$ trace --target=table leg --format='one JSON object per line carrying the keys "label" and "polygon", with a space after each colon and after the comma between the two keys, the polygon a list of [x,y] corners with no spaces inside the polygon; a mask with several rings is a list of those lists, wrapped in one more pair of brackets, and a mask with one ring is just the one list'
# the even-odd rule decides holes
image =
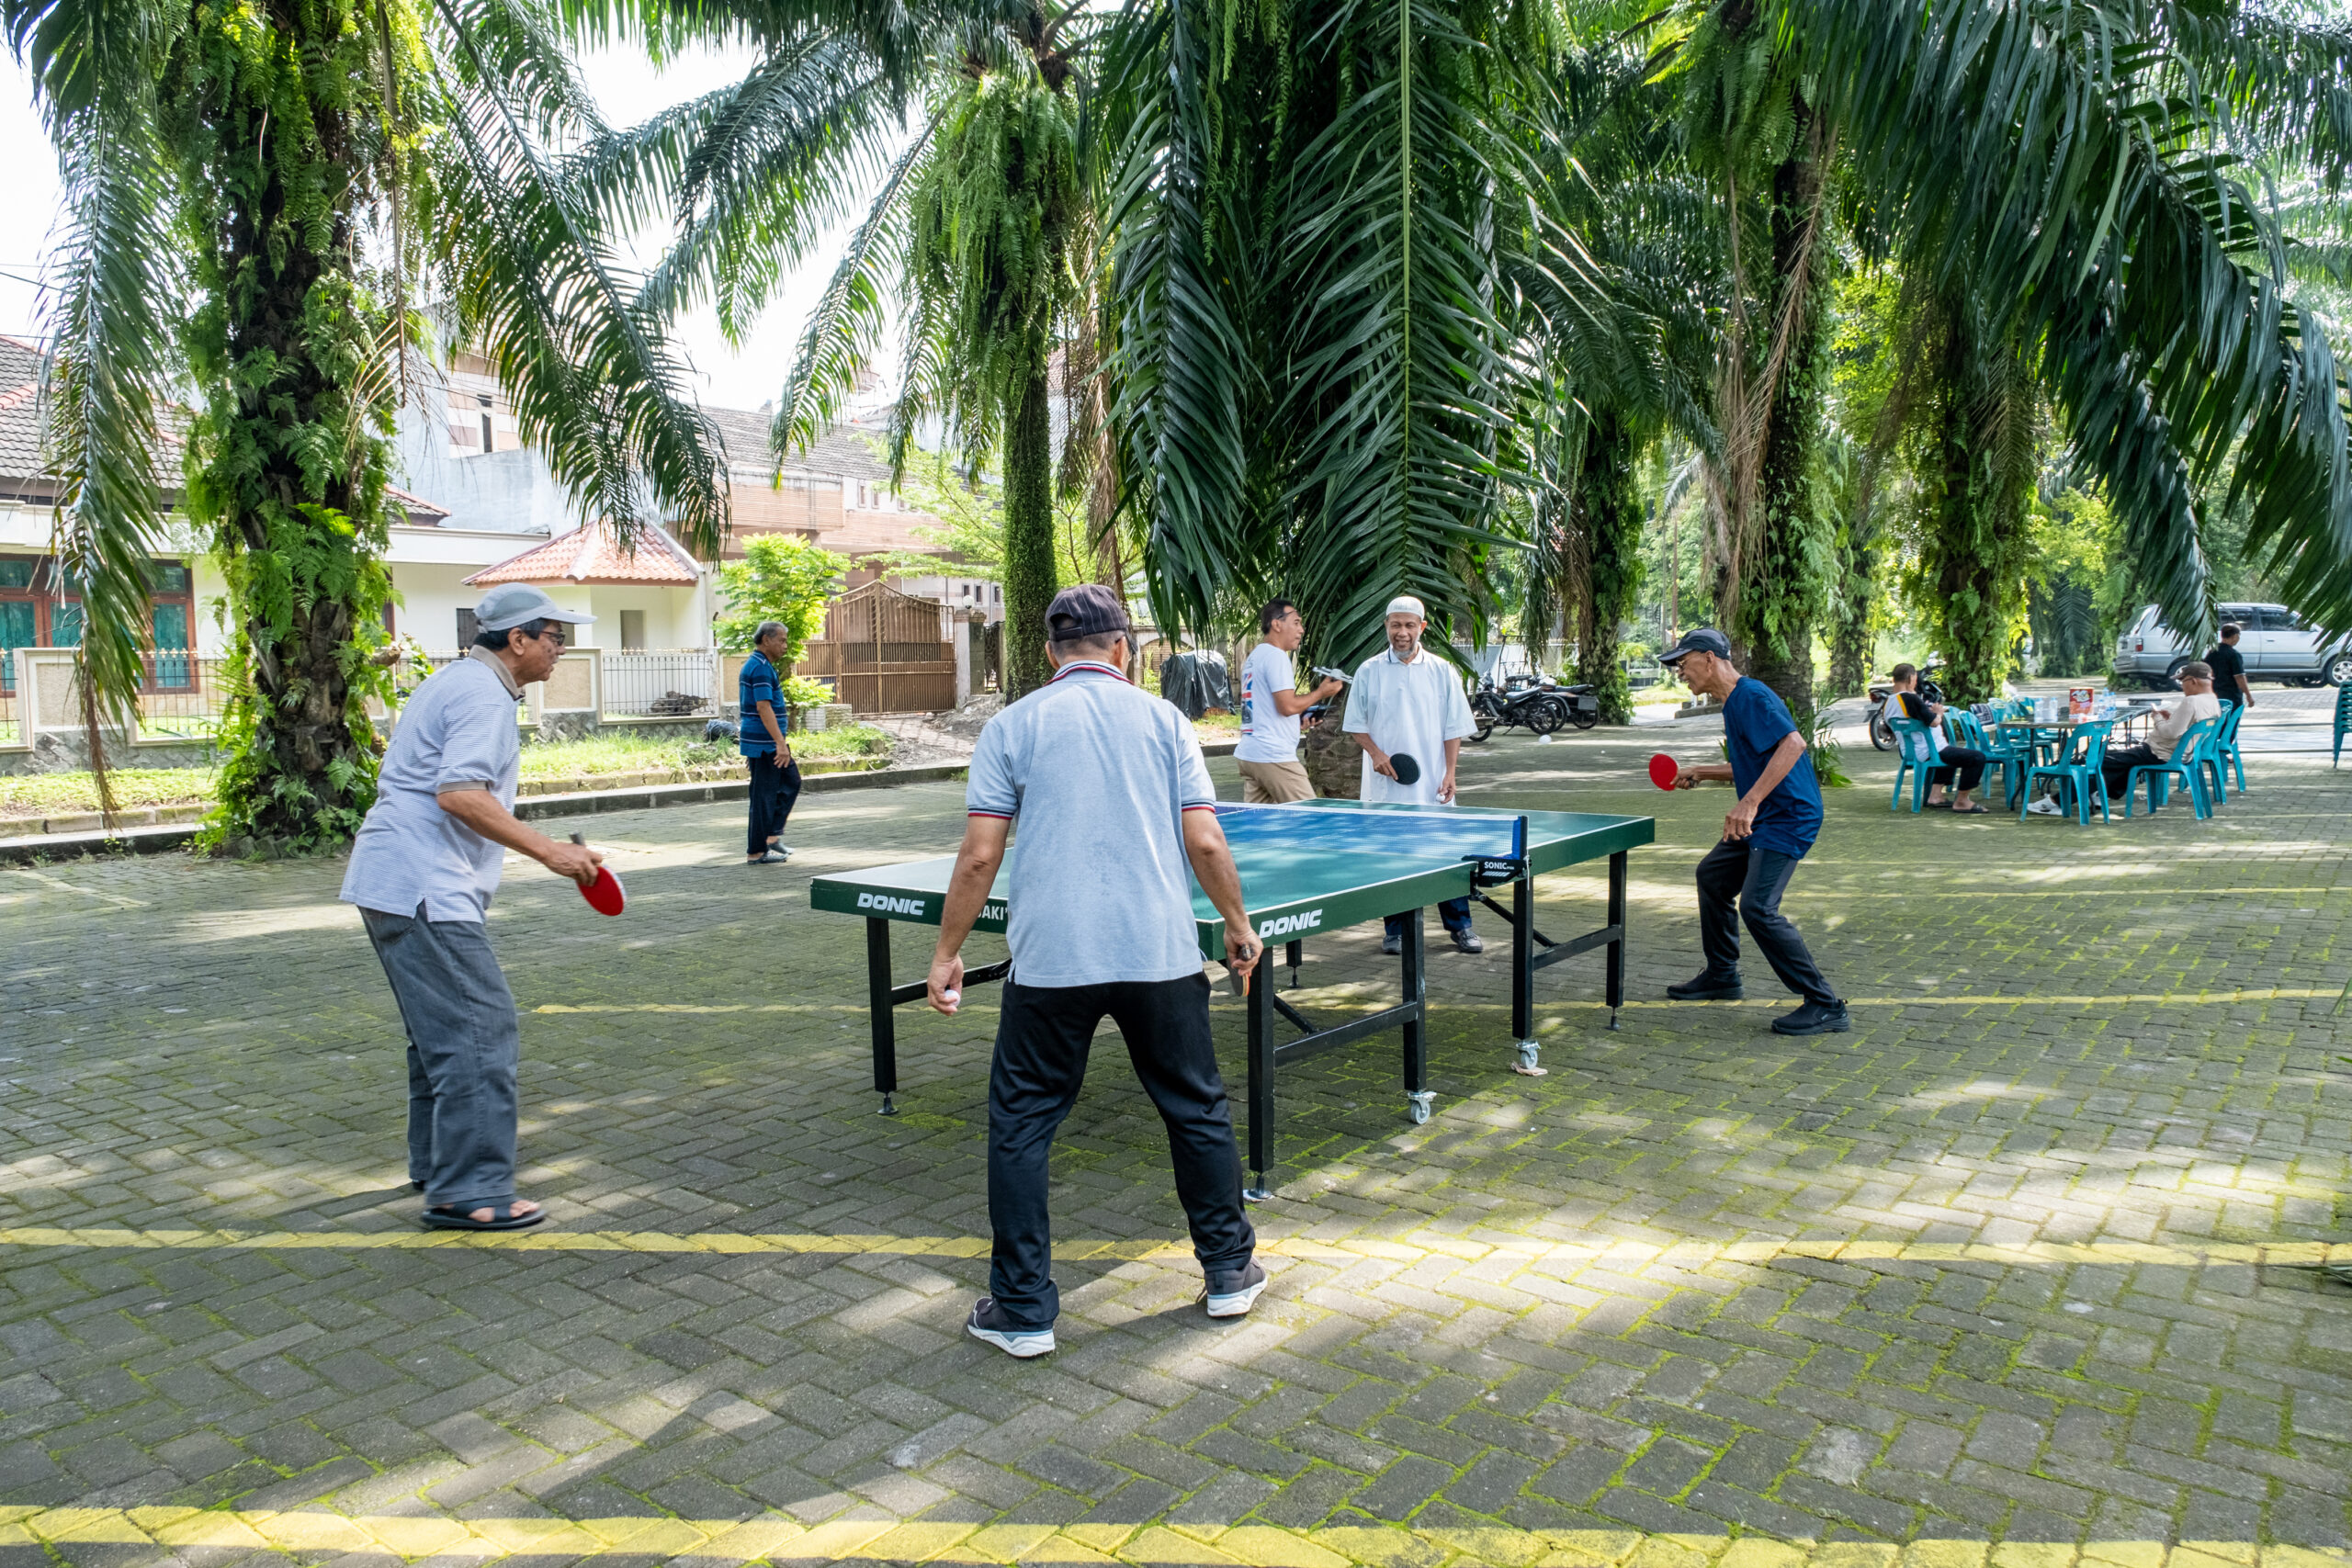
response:
{"label": "table leg", "polygon": [[1245,1187],[1243,1195],[1246,1202],[1266,1202],[1272,1195],[1266,1175],[1273,1156],[1276,1045],[1274,1028],[1274,964],[1261,961],[1252,979],[1245,1008],[1247,1021],[1246,1095],[1248,1099],[1250,1160],[1254,1184]]}
{"label": "table leg", "polygon": [[1290,941],[1286,945],[1286,961],[1294,988],[1297,987],[1298,973],[1303,962],[1303,939]]}
{"label": "table leg", "polygon": [[890,923],[887,919],[867,918],[867,957],[869,972],[869,1008],[875,1089],[882,1096],[881,1115],[898,1115],[892,1098],[897,1087]]}
{"label": "table leg", "polygon": [[1533,970],[1532,887],[1531,875],[1513,884],[1511,1032],[1517,1043],[1517,1070],[1526,1074],[1539,1066],[1539,1046],[1532,1031]]}
{"label": "table leg", "polygon": [[1417,908],[1407,912],[1401,941],[1403,1004],[1414,1010],[1401,1023],[1403,1073],[1410,1119],[1418,1124],[1429,1121],[1435,1095],[1425,1087],[1427,1069],[1426,998],[1422,909]]}
{"label": "table leg", "polygon": [[1618,1010],[1623,1004],[1624,960],[1626,941],[1628,852],[1621,851],[1611,855],[1610,862],[1607,922],[1618,934],[1608,945],[1606,954],[1606,1000],[1611,1011],[1609,1028],[1618,1029]]}

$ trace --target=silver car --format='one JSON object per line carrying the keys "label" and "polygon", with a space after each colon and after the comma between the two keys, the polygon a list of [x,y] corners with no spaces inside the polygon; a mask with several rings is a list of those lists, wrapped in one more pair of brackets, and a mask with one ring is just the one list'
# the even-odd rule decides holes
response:
{"label": "silver car", "polygon": [[[2250,682],[2266,681],[2302,686],[2352,686],[2352,638],[2321,630],[2284,605],[2266,604],[2226,604],[2217,606],[2220,622],[2237,624],[2242,629],[2239,646]],[[2155,689],[2175,689],[2178,667],[2202,656],[2203,649],[2187,647],[2162,620],[2158,608],[2151,604],[2118,638],[2113,674],[2118,684],[2142,683]]]}

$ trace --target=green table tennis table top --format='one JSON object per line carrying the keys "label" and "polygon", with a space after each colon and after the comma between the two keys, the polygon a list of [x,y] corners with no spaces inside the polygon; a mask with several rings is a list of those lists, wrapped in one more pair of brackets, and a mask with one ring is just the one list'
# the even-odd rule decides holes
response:
{"label": "green table tennis table top", "polygon": [[[1525,854],[1532,875],[1605,857],[1655,841],[1655,821],[1649,818],[1582,813],[1382,805],[1317,799],[1281,807],[1221,804],[1216,808],[1239,873],[1246,910],[1262,940],[1279,942],[1355,924],[1466,895],[1471,889],[1469,857],[1510,855],[1517,818],[1526,818]],[[938,926],[956,857],[950,855],[816,877],[809,891],[815,909]],[[1193,897],[1201,950],[1213,958],[1224,953],[1223,920],[1195,885]],[[1001,870],[975,929],[1001,932],[1007,922],[1007,875]]]}

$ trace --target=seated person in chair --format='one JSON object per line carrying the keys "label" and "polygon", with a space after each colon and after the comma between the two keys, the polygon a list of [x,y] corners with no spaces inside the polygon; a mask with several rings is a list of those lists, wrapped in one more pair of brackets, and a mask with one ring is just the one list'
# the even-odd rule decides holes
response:
{"label": "seated person in chair", "polygon": [[2105,784],[2111,799],[2122,800],[2132,769],[2170,761],[2180,739],[2188,728],[2202,720],[2220,717],[2221,708],[2213,691],[2213,671],[2203,662],[2194,661],[2182,666],[2177,673],[2182,695],[2165,707],[2159,708],[2146,742],[2108,749],[2104,758]]}
{"label": "seated person in chair", "polygon": [[[1929,773],[1930,792],[1926,805],[1939,807],[1948,806],[1957,814],[1986,814],[1986,808],[1972,800],[1973,792],[1980,785],[1990,759],[1981,750],[1951,745],[1944,722],[1945,705],[1930,703],[1917,694],[1918,675],[1915,666],[1903,662],[1891,671],[1892,700],[1899,704],[1902,716],[1927,726],[1932,733],[1943,765]],[[1955,792],[1947,801],[1945,790],[1956,783]]]}

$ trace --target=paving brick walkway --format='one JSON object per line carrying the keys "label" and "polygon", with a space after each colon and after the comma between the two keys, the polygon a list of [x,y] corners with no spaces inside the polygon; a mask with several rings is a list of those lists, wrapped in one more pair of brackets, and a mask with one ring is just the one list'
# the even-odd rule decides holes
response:
{"label": "paving brick walkway", "polygon": [[[2352,776],[2279,756],[2206,825],[2179,808],[2109,827],[1887,812],[1883,761],[1865,751],[1789,902],[1858,1019],[1849,1036],[1779,1042],[1763,1006],[1672,1007],[1656,998],[1697,964],[1688,879],[1727,797],[1657,795],[1639,780],[1652,731],[1495,744],[1466,767],[1473,802],[1657,813],[1661,841],[1635,857],[1632,1010],[1605,1030],[1595,960],[1551,968],[1539,982],[1548,1078],[1510,1074],[1505,948],[1432,959],[1434,1119],[1407,1122],[1387,1041],[1287,1072],[1278,1201],[1258,1211],[1275,1284],[1247,1322],[1213,1326],[1200,1312],[1156,1121],[1110,1045],[1056,1158],[1063,1349],[1015,1365],[959,1334],[987,1270],[980,1136],[992,998],[954,1021],[901,1013],[902,1117],[878,1120],[866,1074],[858,925],[807,909],[808,875],[953,846],[960,785],[809,797],[794,820],[789,868],[743,868],[734,806],[593,818],[630,883],[631,913],[605,924],[535,868],[515,868],[492,928],[525,1012],[525,1183],[560,1224],[494,1242],[421,1234],[401,1166],[403,1073],[390,999],[329,864],[214,865],[171,857],[1,869],[0,1561],[15,1563],[432,1559],[1497,1563],[1979,1568],[2352,1562],[2352,1294],[2313,1267],[2347,1238]],[[1317,942],[1300,1002],[1334,1010],[1388,994],[1371,932]],[[1597,908],[1598,867],[1545,881],[1560,926]],[[1238,1046],[1238,1004],[1219,994],[1220,1041]]]}

